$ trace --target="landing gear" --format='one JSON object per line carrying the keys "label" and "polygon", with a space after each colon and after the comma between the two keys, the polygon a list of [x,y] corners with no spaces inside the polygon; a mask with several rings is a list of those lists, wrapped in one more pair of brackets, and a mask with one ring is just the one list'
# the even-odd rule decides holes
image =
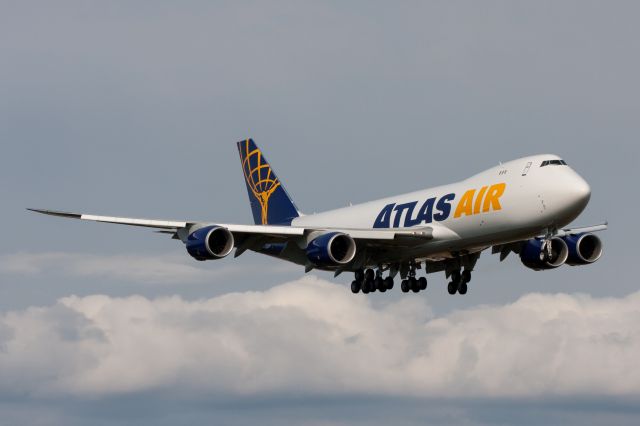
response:
{"label": "landing gear", "polygon": [[417,266],[415,262],[409,263],[408,277],[402,281],[401,286],[401,290],[405,293],[411,292],[417,293],[427,288],[427,279],[424,277],[416,278],[416,272]]}
{"label": "landing gear", "polygon": [[458,293],[462,295],[466,294],[468,290],[467,284],[471,281],[471,270],[465,269],[462,273],[458,270],[452,272],[451,276],[452,280],[448,285],[447,289],[448,293],[452,295]]}
{"label": "landing gear", "polygon": [[361,290],[364,295],[376,291],[385,292],[392,289],[394,286],[394,279],[390,276],[383,278],[382,276],[383,270],[381,266],[375,272],[374,269],[358,270],[354,273],[355,280],[351,283],[351,291],[355,294]]}
{"label": "landing gear", "polygon": [[389,277],[388,277],[384,279],[384,283],[385,285],[387,290],[389,290],[393,289],[394,285],[394,281],[393,278]]}
{"label": "landing gear", "polygon": [[364,281],[363,288],[367,288],[365,294],[371,292],[375,292],[376,290],[376,286],[374,282],[375,274],[373,270],[374,269],[367,269],[364,273]]}
{"label": "landing gear", "polygon": [[427,286],[427,279],[424,277],[420,277],[418,280],[419,286],[421,291],[422,290],[426,290]]}

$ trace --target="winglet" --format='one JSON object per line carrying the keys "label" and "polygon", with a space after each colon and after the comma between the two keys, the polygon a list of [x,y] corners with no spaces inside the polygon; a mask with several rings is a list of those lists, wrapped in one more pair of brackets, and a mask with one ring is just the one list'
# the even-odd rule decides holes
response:
{"label": "winglet", "polygon": [[66,212],[60,211],[41,209],[27,208],[28,211],[36,212],[37,213],[55,216],[68,218],[81,219],[83,215],[76,213]]}

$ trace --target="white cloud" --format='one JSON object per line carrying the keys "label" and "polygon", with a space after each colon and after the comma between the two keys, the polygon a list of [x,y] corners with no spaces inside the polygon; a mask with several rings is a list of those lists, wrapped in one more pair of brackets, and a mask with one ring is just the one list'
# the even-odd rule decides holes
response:
{"label": "white cloud", "polygon": [[477,307],[434,318],[423,298],[409,297],[375,308],[364,295],[351,295],[344,287],[309,277],[262,292],[234,293],[199,301],[186,301],[176,296],[151,300],[138,296],[115,298],[104,296],[68,297],[51,306],[5,313],[0,319],[0,392],[12,394],[99,396],[145,391],[167,391],[182,395],[258,395],[278,393],[331,395],[366,394],[421,396],[452,396],[526,397],[545,395],[581,395],[640,396],[640,370],[635,367],[640,355],[640,292],[621,298],[596,299],[585,295],[527,295],[510,305]]}

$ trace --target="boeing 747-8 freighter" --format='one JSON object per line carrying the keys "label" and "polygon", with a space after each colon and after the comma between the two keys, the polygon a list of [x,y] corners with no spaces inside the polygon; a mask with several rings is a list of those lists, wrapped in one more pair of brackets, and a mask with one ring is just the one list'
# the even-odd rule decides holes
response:
{"label": "boeing 747-8 freighter", "polygon": [[503,260],[512,252],[518,254],[524,266],[537,270],[553,269],[565,265],[586,265],[597,261],[602,253],[602,242],[593,232],[606,229],[607,224],[564,230],[587,206],[591,192],[588,183],[556,155],[537,155],[506,162],[458,182],[312,215],[302,215],[261,151],[250,138],[238,143],[243,176],[247,187],[255,225],[243,225],[196,221],[172,221],[103,216],[49,210],[29,209],[43,214],[93,221],[156,228],[183,242],[188,253],[198,261],[222,259],[235,250],[235,257],[250,250],[302,265],[307,273],[314,269],[354,273],[351,289],[353,293],[392,290],[395,276],[400,275],[402,292],[418,292],[427,288],[426,276],[417,277],[422,270],[425,274],[444,272],[448,280],[449,294],[466,294],[473,270],[481,252],[489,248]]}

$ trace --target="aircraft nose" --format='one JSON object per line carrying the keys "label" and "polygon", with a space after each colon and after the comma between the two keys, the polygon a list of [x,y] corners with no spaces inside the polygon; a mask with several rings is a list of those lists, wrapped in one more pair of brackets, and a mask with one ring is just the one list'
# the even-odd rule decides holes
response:
{"label": "aircraft nose", "polygon": [[569,197],[573,204],[578,205],[582,207],[586,206],[590,198],[591,194],[591,189],[589,185],[582,177],[575,173],[568,186]]}

